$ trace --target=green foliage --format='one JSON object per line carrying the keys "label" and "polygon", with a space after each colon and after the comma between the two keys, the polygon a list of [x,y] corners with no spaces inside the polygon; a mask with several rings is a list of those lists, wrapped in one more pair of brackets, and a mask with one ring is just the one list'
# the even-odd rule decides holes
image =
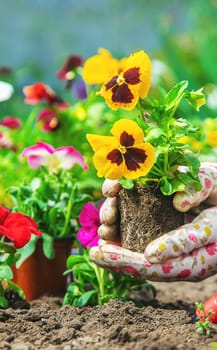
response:
{"label": "green foliage", "polygon": [[7,242],[4,241],[3,237],[0,242],[0,308],[6,308],[9,306],[8,301],[6,297],[6,293],[8,289],[12,289],[13,290],[17,293],[24,299],[25,297],[23,292],[19,286],[18,286],[12,281],[13,277],[12,267],[18,260],[20,256],[19,252],[16,251],[16,250],[11,243]]}
{"label": "green foliage", "polygon": [[[55,238],[64,238],[69,237],[74,238],[78,227],[77,218],[84,204],[88,201],[92,199],[91,195],[82,193],[80,192],[73,170],[61,171],[57,174],[50,174],[45,167],[38,173],[38,177],[32,179],[30,183],[25,180],[18,186],[14,186],[7,189],[14,201],[13,211],[23,213],[31,217],[37,224],[40,230],[43,234],[42,238],[43,242],[43,252],[48,259],[53,259],[55,255],[53,244]],[[38,238],[39,237],[32,236],[31,240],[24,248],[20,249],[21,259],[16,263],[19,265],[29,256],[34,252]]]}
{"label": "green foliage", "polygon": [[155,291],[154,287],[145,281],[135,277],[119,274],[100,267],[90,261],[89,257],[88,250],[83,250],[81,255],[70,256],[67,260],[67,269],[65,273],[73,276],[73,280],[68,287],[63,302],[64,305],[69,304],[76,307],[81,307],[87,305],[102,305],[112,299],[129,300],[130,298],[130,293],[134,290],[139,290],[144,286],[151,289],[153,295],[155,295]]}
{"label": "green foliage", "polygon": [[[140,183],[147,184],[151,182],[158,182],[161,192],[165,195],[170,195],[177,191],[182,191],[189,186],[194,187],[196,191],[201,189],[201,185],[198,177],[198,173],[200,165],[198,158],[192,151],[188,145],[180,142],[180,138],[194,134],[200,131],[195,125],[191,123],[186,119],[178,117],[178,109],[183,100],[186,100],[193,108],[197,109],[206,101],[201,90],[195,91],[188,90],[188,81],[180,81],[166,93],[162,91],[160,96],[157,100],[149,98],[140,101],[139,109],[140,115],[137,120],[140,127],[144,130],[145,136],[145,140],[150,143],[155,147],[156,157],[155,164],[147,176],[138,180]],[[146,119],[142,116],[145,110]]]}

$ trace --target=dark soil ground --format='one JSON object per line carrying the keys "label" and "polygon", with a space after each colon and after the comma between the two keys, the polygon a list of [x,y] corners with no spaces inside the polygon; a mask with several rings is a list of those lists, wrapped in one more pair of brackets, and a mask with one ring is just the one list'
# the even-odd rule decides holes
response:
{"label": "dark soil ground", "polygon": [[[217,325],[212,324],[210,337],[195,332],[196,327],[194,318],[195,314],[195,301],[203,301],[216,292],[217,275],[202,282],[192,283],[179,282],[165,283],[153,283],[158,292],[155,299],[148,301],[146,306],[138,307],[132,302],[121,302],[117,300],[110,301],[107,305],[93,307],[73,308],[69,306],[62,307],[62,297],[44,296],[27,304],[19,305],[15,302],[13,306],[5,310],[0,310],[0,350],[100,350],[159,350],[174,350],[178,349],[193,350],[212,350],[211,343],[217,342]],[[146,297],[140,293],[139,297]]]}

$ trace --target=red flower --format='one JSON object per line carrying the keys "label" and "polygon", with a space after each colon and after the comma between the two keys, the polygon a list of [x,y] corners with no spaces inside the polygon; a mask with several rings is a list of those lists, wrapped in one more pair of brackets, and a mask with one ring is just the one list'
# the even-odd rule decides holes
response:
{"label": "red flower", "polygon": [[19,129],[21,126],[21,122],[18,118],[11,116],[6,116],[0,121],[0,125],[4,125],[2,126],[6,127],[10,129]]}
{"label": "red flower", "polygon": [[56,112],[51,109],[45,108],[39,114],[37,118],[37,122],[41,124],[41,127],[43,131],[49,132],[53,131],[57,129],[59,125],[59,120],[58,115]]}
{"label": "red flower", "polygon": [[61,109],[67,108],[69,106],[68,105],[63,99],[56,95],[54,91],[47,85],[40,82],[35,83],[35,84],[27,86],[23,88],[23,92],[25,96],[25,102],[28,104],[37,104],[45,100],[48,104],[52,105],[56,105]]}
{"label": "red flower", "polygon": [[19,213],[13,213],[9,212],[9,210],[5,208],[0,206],[0,234],[4,235],[5,236],[10,240],[13,242],[15,248],[19,249],[26,245],[29,241],[31,237],[32,233],[33,234],[37,236],[41,236],[42,234],[38,229],[38,228],[35,222],[31,218],[26,215]]}

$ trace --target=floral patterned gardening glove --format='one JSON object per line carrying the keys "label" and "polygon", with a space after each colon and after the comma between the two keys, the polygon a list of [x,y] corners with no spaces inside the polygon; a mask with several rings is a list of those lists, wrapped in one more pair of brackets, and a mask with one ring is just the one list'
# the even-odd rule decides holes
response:
{"label": "floral patterned gardening glove", "polygon": [[[201,163],[200,175],[199,173],[202,189],[200,192],[182,192],[175,194],[173,204],[176,209],[182,212],[186,212],[193,208],[200,213],[191,222],[165,234],[150,243],[146,248],[144,254],[131,251],[121,247],[117,235],[116,223],[118,219],[116,196],[120,189],[120,184],[115,181],[105,180],[102,190],[107,197],[100,211],[100,217],[102,225],[99,227],[98,234],[102,238],[98,246],[90,249],[90,256],[93,262],[101,266],[122,273],[130,274],[142,278],[155,281],[176,281],[180,280],[199,281],[217,273],[217,163]],[[208,209],[200,209],[201,204],[208,207]]]}

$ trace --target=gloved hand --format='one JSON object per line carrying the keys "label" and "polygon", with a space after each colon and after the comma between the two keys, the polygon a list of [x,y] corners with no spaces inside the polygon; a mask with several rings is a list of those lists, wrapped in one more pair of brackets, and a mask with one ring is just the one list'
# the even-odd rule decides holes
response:
{"label": "gloved hand", "polygon": [[[198,192],[179,192],[174,197],[173,205],[178,210],[185,213],[193,207],[200,214],[194,218],[193,221],[163,235],[150,243],[146,248],[144,254],[131,251],[121,247],[117,227],[118,213],[116,200],[116,196],[122,186],[115,181],[105,180],[102,190],[107,197],[100,211],[100,217],[102,224],[99,228],[98,233],[102,239],[97,247],[90,248],[90,258],[98,265],[122,273],[133,275],[142,278],[155,281],[176,281],[180,280],[199,281],[217,273],[217,205],[217,173],[217,163],[210,163],[202,163],[199,175],[202,186],[202,190]],[[210,206],[200,212],[199,204]]]}

